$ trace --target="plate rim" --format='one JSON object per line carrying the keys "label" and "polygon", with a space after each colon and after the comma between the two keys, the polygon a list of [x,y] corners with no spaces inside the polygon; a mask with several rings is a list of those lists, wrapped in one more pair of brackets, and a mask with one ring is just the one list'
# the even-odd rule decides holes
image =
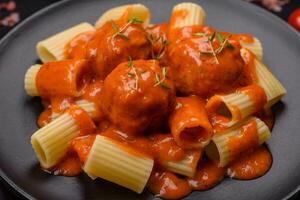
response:
{"label": "plate rim", "polygon": [[[6,42],[9,41],[14,38],[12,38],[16,32],[17,32],[33,20],[38,17],[44,13],[57,7],[62,6],[65,4],[72,2],[72,0],[62,0],[57,2],[56,2],[49,5],[37,11],[26,18],[20,23],[18,24],[1,38],[0,41],[0,49],[6,46]],[[298,32],[286,22],[282,19],[274,14],[258,6],[245,1],[242,1],[228,0],[235,4],[238,4],[243,7],[248,6],[252,9],[256,9],[264,15],[274,20],[279,23],[286,28],[288,32],[290,32],[295,35],[300,41],[300,33]],[[3,182],[8,185],[8,187],[23,197],[29,200],[33,200],[36,198],[30,194],[22,189],[18,184],[11,180],[2,169],[1,165],[0,167],[0,181]],[[296,193],[300,192],[300,183],[297,187],[287,194],[286,195],[282,200],[287,200],[294,196]]]}

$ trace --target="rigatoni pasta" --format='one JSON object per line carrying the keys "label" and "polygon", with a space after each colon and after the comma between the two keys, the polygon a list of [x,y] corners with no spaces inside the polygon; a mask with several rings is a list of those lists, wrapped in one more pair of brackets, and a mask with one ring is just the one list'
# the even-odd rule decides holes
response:
{"label": "rigatoni pasta", "polygon": [[182,160],[176,161],[167,161],[164,165],[166,168],[168,170],[175,173],[189,177],[193,177],[196,171],[197,165],[202,153],[201,151],[197,152],[192,152],[187,154]]}
{"label": "rigatoni pasta", "polygon": [[224,167],[231,161],[239,157],[242,153],[255,147],[261,145],[271,137],[270,131],[264,122],[257,118],[252,117],[242,121],[238,124],[232,127],[221,132],[216,133],[212,139],[212,143],[206,147],[206,153],[208,157],[215,161],[220,167]]}
{"label": "rigatoni pasta", "polygon": [[[70,108],[70,110],[39,130],[32,135],[31,140],[32,146],[40,162],[41,166],[47,169],[52,167],[59,162],[62,157],[65,156],[70,141],[81,134],[86,134],[90,132],[95,128],[93,124],[85,112],[76,107]],[[87,127],[83,127],[82,120],[90,122],[83,125]]]}
{"label": "rigatoni pasta", "polygon": [[255,37],[253,38],[253,42],[246,42],[242,40],[240,40],[240,43],[242,47],[248,49],[250,51],[255,55],[258,60],[262,60],[263,56],[263,48],[261,43],[259,39]]}
{"label": "rigatoni pasta", "polygon": [[[25,76],[25,89],[27,93],[32,96],[40,96],[47,97],[55,95],[78,96],[80,91],[80,85],[82,81],[77,79],[83,78],[85,72],[87,67],[87,62],[84,60],[66,60],[64,61],[49,62],[42,65],[35,65],[30,68],[27,72]],[[56,78],[49,78],[52,74]],[[57,88],[57,85],[60,85],[60,88]]]}
{"label": "rigatoni pasta", "polygon": [[150,18],[150,12],[148,9],[148,8],[141,4],[133,4],[129,5],[126,5],[118,7],[113,8],[107,11],[102,15],[100,17],[96,22],[95,25],[96,29],[100,27],[105,23],[112,20],[117,20],[123,17],[124,18],[128,21],[134,19],[138,19],[143,21],[144,26],[146,26],[149,24]]}
{"label": "rigatoni pasta", "polygon": [[[239,89],[233,93],[225,95],[216,95],[210,98],[207,103],[206,108],[213,118],[217,118],[215,119],[215,123],[221,123],[224,127],[229,127],[240,121],[248,116],[257,112],[263,109],[267,101],[266,95],[263,89],[259,86],[253,83],[252,85],[245,87]],[[218,117],[223,117],[223,120],[218,118]]]}
{"label": "rigatoni pasta", "polygon": [[121,143],[105,137],[101,136],[97,136],[95,141],[92,147],[86,162],[84,166],[84,171],[93,175],[118,184],[130,189],[140,194],[143,190],[151,173],[153,166],[153,159],[150,158]]}
{"label": "rigatoni pasta", "polygon": [[177,5],[173,7],[172,13],[171,15],[170,24],[171,28],[179,28],[187,26],[198,25],[203,25],[205,20],[206,15],[205,12],[202,7],[196,4],[192,3],[188,3],[184,2],[184,3],[177,4]]}
{"label": "rigatoni pasta", "polygon": [[27,71],[25,75],[24,83],[25,89],[27,94],[31,96],[39,96],[39,94],[36,83],[36,77],[41,67],[41,65],[37,64],[32,66],[27,70]]}
{"label": "rigatoni pasta", "polygon": [[80,24],[72,27],[62,32],[56,34],[42,41],[38,42],[37,47],[36,45],[37,53],[41,61],[45,63],[46,62],[59,60],[63,60],[65,57],[64,55],[65,47],[70,40],[78,34],[90,31],[94,31],[95,29],[93,26],[88,23],[82,23]]}
{"label": "rigatoni pasta", "polygon": [[257,84],[259,84],[265,91],[267,98],[267,105],[265,106],[269,107],[273,106],[276,103],[286,94],[286,90],[280,82],[268,69],[263,63],[256,59],[254,61],[257,77]]}
{"label": "rigatoni pasta", "polygon": [[205,108],[204,102],[196,96],[192,96],[188,97],[180,97],[176,99],[177,103],[176,107],[174,111],[170,117],[169,125],[171,129],[171,132],[177,144],[182,147],[187,148],[197,148],[206,146],[210,141],[212,134],[212,128],[207,115]]}

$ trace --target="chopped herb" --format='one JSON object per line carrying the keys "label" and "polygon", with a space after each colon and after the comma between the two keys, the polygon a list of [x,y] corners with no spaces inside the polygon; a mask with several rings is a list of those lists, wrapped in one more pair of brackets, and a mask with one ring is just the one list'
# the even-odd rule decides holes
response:
{"label": "chopped herb", "polygon": [[167,71],[166,67],[163,67],[162,70],[163,77],[166,77]]}
{"label": "chopped herb", "polygon": [[211,40],[209,40],[209,44],[213,55],[215,60],[216,64],[219,64],[219,62],[215,51],[212,45]]}
{"label": "chopped herb", "polygon": [[128,56],[128,66],[131,68],[135,67],[133,65],[132,57],[130,56]]}
{"label": "chopped herb", "polygon": [[[169,41],[165,39],[161,36],[157,37],[157,38],[151,34],[150,33],[147,37],[147,38],[150,43],[152,48],[151,47],[151,51],[152,59],[159,60],[160,60],[161,57],[166,47],[166,46],[170,44],[170,41]],[[161,43],[161,45],[157,55],[155,55],[154,50],[153,48],[156,43],[160,41]]]}
{"label": "chopped herb", "polygon": [[230,48],[231,49],[235,48],[234,47],[231,43],[228,42],[226,45],[226,47]]}
{"label": "chopped herb", "polygon": [[[159,85],[160,79],[160,78],[158,74],[156,72],[155,77],[156,84],[158,83]],[[157,85],[155,85],[155,86],[156,86]]]}
{"label": "chopped herb", "polygon": [[166,67],[163,67],[162,69],[162,73],[163,77],[161,80],[159,74],[155,73],[155,83],[154,87],[156,87],[158,85],[165,89],[171,89],[169,86],[164,83],[164,82],[166,78],[167,71]]}
{"label": "chopped herb", "polygon": [[133,24],[142,24],[143,22],[144,21],[136,18],[131,18],[133,19],[128,20],[128,23]]}
{"label": "chopped herb", "polygon": [[207,34],[202,32],[197,32],[192,35],[194,36],[203,37],[207,36]]}
{"label": "chopped herb", "polygon": [[227,37],[226,38],[221,45],[216,51],[217,54],[221,53],[225,46],[225,45],[230,44],[232,46],[228,41],[228,39],[231,37],[229,36]]}
{"label": "chopped herb", "polygon": [[171,89],[169,86],[162,82],[160,84],[161,87],[167,89]]}
{"label": "chopped herb", "polygon": [[128,73],[127,72],[128,76],[134,76],[134,74],[129,72]]}
{"label": "chopped herb", "polygon": [[215,32],[217,38],[220,43],[223,43],[224,41],[223,37],[222,36],[219,32]]}
{"label": "chopped herb", "polygon": [[120,28],[119,28],[113,20],[111,20],[112,28],[114,30],[115,34],[114,33],[113,37],[118,36],[126,40],[129,40],[129,38],[122,32],[127,29],[129,25],[134,24],[138,24],[143,23],[143,21],[136,18],[133,18],[129,20],[128,21],[125,25]]}
{"label": "chopped herb", "polygon": [[[130,71],[126,74],[129,76],[134,76],[135,78],[136,83],[135,84],[135,88],[137,91],[138,87],[138,83],[139,79],[137,74],[136,69],[134,66],[133,61],[130,55],[128,58],[128,66],[130,69]],[[130,72],[133,71],[133,73]]]}
{"label": "chopped herb", "polygon": [[116,33],[119,32],[119,29],[116,24],[112,19],[111,21],[112,27],[113,29]]}
{"label": "chopped herb", "polygon": [[[229,48],[234,48],[233,45],[228,42],[229,38],[231,37],[230,35],[225,38],[218,32],[215,31],[213,34],[208,37],[207,43],[209,44],[211,51],[201,51],[200,53],[213,55],[213,56],[215,60],[216,64],[220,64],[219,63],[217,56],[218,54],[222,52],[225,46]],[[219,42],[220,46],[216,49],[213,48],[212,41],[213,41],[215,37],[216,37]],[[196,33],[193,35],[198,36],[208,36],[203,33]]]}
{"label": "chopped herb", "polygon": [[215,37],[216,36],[216,32],[215,32],[210,36],[209,37],[209,41],[213,41],[213,40]]}

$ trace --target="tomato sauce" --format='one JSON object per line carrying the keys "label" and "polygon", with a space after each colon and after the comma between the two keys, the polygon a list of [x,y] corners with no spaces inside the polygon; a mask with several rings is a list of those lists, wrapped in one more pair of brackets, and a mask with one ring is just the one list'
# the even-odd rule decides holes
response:
{"label": "tomato sauce", "polygon": [[[227,128],[221,122],[227,122],[231,119],[215,114],[205,106],[205,102],[215,94],[228,94],[235,91],[249,95],[257,109],[255,115],[261,118],[271,128],[273,124],[272,111],[263,107],[266,102],[266,97],[262,88],[255,84],[257,80],[253,53],[241,48],[240,41],[250,43],[254,41],[252,35],[218,32],[210,26],[189,26],[177,29],[176,25],[188,15],[188,11],[180,10],[173,13],[169,23],[157,24],[144,28],[143,24],[126,21],[129,10],[119,19],[107,22],[95,31],[79,34],[66,45],[64,54],[67,60],[44,63],[37,75],[36,84],[39,93],[45,104],[45,111],[41,113],[37,123],[40,128],[51,122],[54,114],[58,116],[66,112],[71,115],[78,125],[80,132],[79,136],[71,141],[66,155],[51,171],[56,175],[74,176],[80,174],[97,134],[107,137],[122,149],[134,155],[145,156],[154,159],[155,165],[146,187],[157,196],[168,199],[177,199],[185,197],[194,190],[207,190],[221,182],[226,175],[238,179],[252,179],[261,176],[268,171],[272,163],[270,152],[264,147],[259,147],[256,122],[254,121],[241,128],[240,133],[228,141],[228,148],[234,159],[226,168],[221,168],[202,154],[204,148],[210,141],[213,135]],[[165,166],[169,162],[179,162],[188,158],[196,174],[192,177],[183,177],[167,170]],[[76,102],[83,100],[94,103],[93,121],[84,110],[76,106]]]}
{"label": "tomato sauce", "polygon": [[259,146],[259,142],[257,132],[257,128],[256,121],[253,120],[245,125],[242,126],[240,131],[237,135],[230,138],[228,142],[228,145],[229,151],[232,157],[235,158],[240,157],[241,154],[247,150]]}
{"label": "tomato sauce", "polygon": [[215,163],[209,160],[203,160],[199,162],[199,165],[195,175],[193,178],[188,178],[188,181],[193,190],[206,190],[212,188],[223,180],[225,175],[225,169],[217,166]]}
{"label": "tomato sauce", "polygon": [[81,174],[82,170],[81,164],[79,159],[78,156],[72,153],[66,155],[66,157],[62,159],[62,161],[52,168],[51,171],[54,175],[72,176],[75,176]]}
{"label": "tomato sauce", "polygon": [[245,180],[254,179],[259,177],[263,175],[268,171],[271,166],[272,162],[272,157],[269,151],[266,147],[262,146],[258,148],[250,151],[245,153],[245,154],[238,159],[231,163],[227,168],[227,175],[232,178]]}

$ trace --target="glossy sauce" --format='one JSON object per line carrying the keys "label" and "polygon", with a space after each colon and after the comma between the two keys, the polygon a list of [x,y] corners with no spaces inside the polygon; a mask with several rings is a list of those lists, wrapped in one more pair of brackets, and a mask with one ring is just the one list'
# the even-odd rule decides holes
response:
{"label": "glossy sauce", "polygon": [[271,166],[272,162],[272,157],[269,151],[266,147],[262,146],[258,148],[246,153],[238,159],[236,160],[228,166],[227,171],[227,175],[232,178],[245,180],[254,179],[259,177],[263,175],[268,171]]}
{"label": "glossy sauce", "polygon": [[238,135],[234,136],[229,139],[228,144],[229,151],[234,158],[240,157],[240,155],[244,152],[249,149],[258,147],[259,145],[258,137],[257,132],[257,128],[256,121],[253,120],[253,121],[246,124],[247,125],[242,126],[240,131]]}

